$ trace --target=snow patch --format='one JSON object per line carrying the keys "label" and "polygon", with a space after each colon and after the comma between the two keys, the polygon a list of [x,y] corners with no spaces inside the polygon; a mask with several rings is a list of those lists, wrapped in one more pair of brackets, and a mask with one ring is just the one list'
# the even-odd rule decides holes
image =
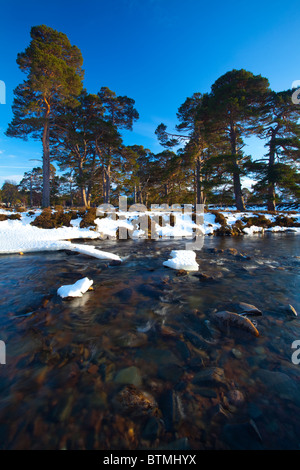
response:
{"label": "snow patch", "polygon": [[170,268],[179,270],[183,269],[187,271],[198,271],[199,266],[196,260],[196,253],[191,250],[172,250],[170,254],[171,258],[163,263],[163,265]]}
{"label": "snow patch", "polygon": [[57,293],[60,297],[64,298],[71,297],[82,297],[83,294],[92,286],[93,282],[93,280],[91,280],[86,277],[84,278],[79,280],[73,284],[69,285],[64,285],[60,287],[57,291]]}

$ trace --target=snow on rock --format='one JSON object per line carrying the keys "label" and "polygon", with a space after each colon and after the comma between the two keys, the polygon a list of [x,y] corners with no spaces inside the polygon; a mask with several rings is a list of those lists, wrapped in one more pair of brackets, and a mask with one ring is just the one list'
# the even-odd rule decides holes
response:
{"label": "snow on rock", "polygon": [[84,278],[79,280],[73,284],[69,285],[64,285],[60,287],[57,291],[57,293],[60,297],[64,298],[71,297],[82,297],[83,294],[92,286],[93,282],[93,280],[91,280],[86,277]]}
{"label": "snow on rock", "polygon": [[172,250],[170,254],[171,258],[163,263],[163,265],[170,268],[179,270],[183,269],[187,271],[198,271],[199,264],[196,261],[196,253],[191,250]]}

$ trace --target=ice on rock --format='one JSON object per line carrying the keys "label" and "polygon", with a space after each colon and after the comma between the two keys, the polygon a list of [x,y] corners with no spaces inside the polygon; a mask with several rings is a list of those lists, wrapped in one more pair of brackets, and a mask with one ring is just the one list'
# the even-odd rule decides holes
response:
{"label": "ice on rock", "polygon": [[57,291],[57,293],[60,297],[64,298],[71,297],[82,297],[83,294],[92,286],[93,282],[93,280],[91,280],[86,277],[82,279],[81,279],[74,283],[75,284],[61,286]]}
{"label": "ice on rock", "polygon": [[199,266],[196,260],[196,253],[191,250],[172,250],[170,254],[171,258],[164,262],[163,261],[163,265],[170,268],[179,270],[183,269],[187,271],[198,271]]}

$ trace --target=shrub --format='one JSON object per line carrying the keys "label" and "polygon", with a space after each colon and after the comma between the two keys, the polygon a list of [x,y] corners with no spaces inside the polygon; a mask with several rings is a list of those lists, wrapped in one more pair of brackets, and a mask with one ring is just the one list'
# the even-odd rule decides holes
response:
{"label": "shrub", "polygon": [[274,226],[278,225],[284,227],[300,227],[300,223],[296,222],[296,219],[294,218],[289,217],[281,215],[278,215],[272,225]]}
{"label": "shrub", "polygon": [[215,215],[215,223],[219,223],[222,227],[225,227],[227,225],[227,221],[225,216],[220,212],[218,211],[212,210],[211,213]]}
{"label": "shrub", "polygon": [[51,208],[45,208],[40,215],[35,218],[31,223],[31,225],[41,228],[47,229],[58,228],[56,227],[66,226],[66,227],[70,226],[71,215],[62,211],[52,213]]}
{"label": "shrub", "polygon": [[84,228],[91,227],[91,226],[96,227],[95,221],[96,217],[96,208],[89,208],[84,214],[80,223],[80,228]]}
{"label": "shrub", "polygon": [[17,213],[16,214],[12,214],[9,216],[7,217],[11,220],[20,220],[21,218],[21,214]]}
{"label": "shrub", "polygon": [[272,226],[272,222],[263,215],[261,214],[260,214],[253,217],[244,217],[241,219],[246,225],[246,227],[256,226],[264,228],[268,228]]}
{"label": "shrub", "polygon": [[31,223],[31,225],[41,228],[50,229],[55,227],[55,217],[52,217],[52,212],[50,208],[45,208],[40,215],[35,218]]}

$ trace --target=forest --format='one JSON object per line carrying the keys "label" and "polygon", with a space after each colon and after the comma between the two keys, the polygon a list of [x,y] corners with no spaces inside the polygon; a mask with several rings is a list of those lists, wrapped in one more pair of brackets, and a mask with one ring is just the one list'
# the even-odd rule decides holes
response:
{"label": "forest", "polygon": [[[157,154],[141,145],[125,145],[122,135],[123,130],[132,130],[139,116],[133,97],[121,96],[103,84],[97,94],[91,94],[84,86],[83,57],[78,47],[71,44],[67,36],[45,25],[31,27],[31,41],[25,51],[18,54],[17,64],[26,77],[14,90],[13,117],[6,131],[6,136],[24,139],[34,139],[41,142],[42,150],[41,164],[26,173],[19,184],[9,180],[3,184],[0,196],[2,202],[8,205],[20,204],[47,207],[57,204],[67,206],[94,207],[102,203],[118,204],[119,195],[127,196],[129,203],[155,204],[233,204],[239,212],[245,210],[247,204],[263,204],[272,212],[280,201],[300,202],[299,156],[300,152],[300,106],[294,102],[295,90],[272,91],[268,78],[243,69],[228,71],[214,82],[209,93],[196,91],[178,107],[176,131],[169,130],[163,122],[157,127],[155,134],[163,150]],[[246,141],[253,136],[263,141],[265,149],[263,159],[246,153]],[[242,187],[242,178],[252,178],[255,182],[251,191]]]}

